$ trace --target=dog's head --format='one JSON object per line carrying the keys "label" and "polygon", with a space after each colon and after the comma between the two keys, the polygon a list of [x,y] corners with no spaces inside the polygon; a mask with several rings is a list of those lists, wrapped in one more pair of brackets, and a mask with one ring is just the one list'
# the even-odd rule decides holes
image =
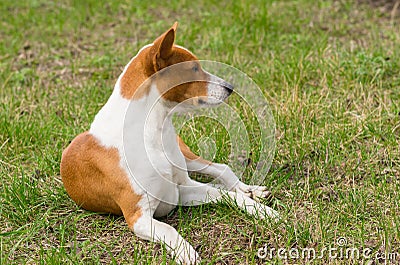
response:
{"label": "dog's head", "polygon": [[233,86],[222,79],[205,71],[196,56],[185,48],[174,45],[177,22],[172,27],[154,41],[154,43],[143,48],[125,69],[120,81],[121,93],[125,98],[134,99],[138,99],[148,94],[151,89],[156,89],[160,95],[164,104],[168,106],[175,106],[180,103],[180,107],[205,106],[210,106],[217,105],[224,101],[233,91]]}

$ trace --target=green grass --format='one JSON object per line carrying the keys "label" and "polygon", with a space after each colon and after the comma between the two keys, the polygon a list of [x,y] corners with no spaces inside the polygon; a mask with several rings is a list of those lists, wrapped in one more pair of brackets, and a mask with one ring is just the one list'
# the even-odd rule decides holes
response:
{"label": "green grass", "polygon": [[[269,248],[314,248],[318,251],[333,246],[339,237],[346,237],[348,247],[370,248],[379,253],[400,252],[400,48],[399,17],[371,6],[345,1],[234,1],[184,1],[165,4],[149,4],[144,1],[65,1],[59,2],[2,0],[0,6],[0,264],[160,264],[171,263],[165,247],[137,239],[128,229],[122,217],[95,214],[80,209],[71,201],[63,188],[59,174],[61,152],[75,135],[88,129],[93,117],[107,99],[122,68],[138,50],[168,28],[175,20],[179,21],[177,43],[191,49],[199,58],[224,62],[245,72],[260,86],[268,100],[276,121],[277,137],[276,155],[265,183],[275,196],[270,203],[282,214],[282,221],[276,224],[256,220],[225,204],[209,205],[178,209],[162,220],[172,225],[197,248],[205,264],[258,264],[268,262],[257,258],[257,250],[267,244]],[[326,255],[323,259],[315,260],[312,264],[359,264],[356,260],[331,259]],[[220,135],[216,144],[221,147],[216,160],[227,160],[229,149],[219,141],[230,141]],[[195,136],[183,135],[196,150]],[[275,257],[273,264],[285,264],[286,260]],[[300,259],[287,262],[302,264],[307,262]]]}

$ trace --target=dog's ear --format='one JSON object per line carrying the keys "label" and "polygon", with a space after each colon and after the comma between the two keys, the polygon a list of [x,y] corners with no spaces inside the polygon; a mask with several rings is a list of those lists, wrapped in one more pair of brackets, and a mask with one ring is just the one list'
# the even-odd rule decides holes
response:
{"label": "dog's ear", "polygon": [[173,26],[167,31],[155,40],[154,43],[153,47],[154,51],[153,61],[156,72],[157,71],[167,66],[166,63],[167,59],[172,55],[172,50],[175,39],[175,34],[177,27],[178,23],[176,21]]}

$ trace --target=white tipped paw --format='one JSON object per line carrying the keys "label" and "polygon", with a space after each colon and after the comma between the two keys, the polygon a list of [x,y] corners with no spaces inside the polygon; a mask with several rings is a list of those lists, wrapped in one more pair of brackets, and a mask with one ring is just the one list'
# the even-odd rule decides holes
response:
{"label": "white tipped paw", "polygon": [[278,212],[267,206],[264,206],[262,210],[258,212],[261,219],[270,219],[276,221],[278,221],[280,218],[280,216]]}
{"label": "white tipped paw", "polygon": [[201,263],[201,259],[199,255],[194,249],[192,246],[187,243],[186,247],[185,245],[185,250],[181,250],[178,254],[177,252],[177,261],[179,264],[192,265],[196,265]]}
{"label": "white tipped paw", "polygon": [[264,199],[268,199],[272,196],[265,186],[257,186],[247,185],[241,182],[239,182],[234,189],[239,194],[245,196],[246,211],[255,216],[261,219],[271,219],[276,221],[280,219],[278,212],[267,206],[263,204],[258,202],[260,198]]}
{"label": "white tipped paw", "polygon": [[269,192],[265,186],[247,185],[241,182],[240,182],[236,185],[235,190],[235,191],[244,195],[250,198],[258,201],[261,197],[263,199],[267,199],[271,198],[271,192]]}
{"label": "white tipped paw", "polygon": [[273,221],[278,221],[280,218],[278,212],[267,206],[251,199],[246,197],[244,201],[244,207],[241,207],[250,214],[257,218],[262,219],[269,219]]}

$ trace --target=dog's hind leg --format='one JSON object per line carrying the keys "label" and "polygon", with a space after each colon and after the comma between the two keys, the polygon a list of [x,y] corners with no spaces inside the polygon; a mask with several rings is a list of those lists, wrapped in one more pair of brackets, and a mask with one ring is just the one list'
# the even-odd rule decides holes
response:
{"label": "dog's hind leg", "polygon": [[131,228],[137,236],[144,239],[157,242],[164,242],[173,256],[175,256],[178,261],[183,264],[198,264],[200,260],[199,256],[195,250],[174,228],[167,224],[159,221],[149,216],[143,216],[137,220],[137,222]]}
{"label": "dog's hind leg", "polygon": [[[120,196],[117,202],[121,208],[124,216],[129,228],[139,237],[143,239],[155,242],[161,242],[165,243],[168,249],[180,264],[197,264],[200,262],[200,258],[198,254],[192,246],[171,226],[165,223],[159,221],[153,218],[153,210],[134,207],[128,197]],[[154,205],[159,204],[155,201],[149,201],[148,205]]]}
{"label": "dog's hind leg", "polygon": [[244,195],[245,194],[235,192],[218,189],[209,185],[195,181],[189,178],[185,183],[183,183],[179,186],[180,204],[186,206],[199,205],[205,203],[223,201],[227,199],[233,200],[234,203],[239,207],[244,210],[250,214],[262,219],[268,218],[277,219],[279,218],[279,214],[275,210],[252,199]]}
{"label": "dog's hind leg", "polygon": [[210,162],[200,157],[193,153],[190,149],[183,141],[179,136],[178,141],[180,149],[183,154],[184,155],[188,171],[195,172],[208,175],[222,182],[223,186],[228,190],[235,191],[253,199],[262,198],[267,198],[271,195],[267,188],[263,186],[248,185],[240,181],[236,175],[231,169],[228,165]]}

